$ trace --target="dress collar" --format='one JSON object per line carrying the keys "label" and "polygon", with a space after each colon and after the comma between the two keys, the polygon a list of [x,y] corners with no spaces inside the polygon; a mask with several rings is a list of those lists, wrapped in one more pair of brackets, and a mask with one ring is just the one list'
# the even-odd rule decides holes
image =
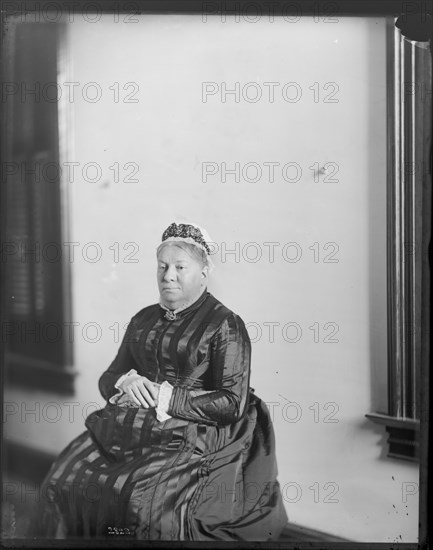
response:
{"label": "dress collar", "polygon": [[198,299],[186,302],[174,310],[170,309],[163,304],[161,300],[159,302],[160,307],[165,311],[164,317],[168,320],[172,321],[176,320],[199,307],[202,304],[209,294],[206,287]]}

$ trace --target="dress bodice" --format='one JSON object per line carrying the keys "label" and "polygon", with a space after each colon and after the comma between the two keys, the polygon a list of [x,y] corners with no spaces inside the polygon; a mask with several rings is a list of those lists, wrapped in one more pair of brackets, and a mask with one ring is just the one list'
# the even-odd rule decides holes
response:
{"label": "dress bodice", "polygon": [[[217,407],[219,398],[224,397],[219,405],[228,407],[226,412],[221,411],[222,416],[227,417],[227,412],[236,410],[236,418],[241,415],[244,408],[248,391],[251,347],[249,337],[242,319],[219,301],[206,289],[194,303],[177,313],[174,318],[159,304],[148,306],[137,313],[131,320],[117,355],[113,362],[100,379],[99,384],[102,395],[108,400],[115,392],[114,385],[119,376],[133,369],[150,380],[159,383],[167,381],[175,387],[170,409],[183,417],[190,412],[181,409],[188,408],[187,404],[203,407],[206,400],[208,410]],[[214,391],[208,396],[197,396],[189,392],[196,390]],[[211,423],[217,421],[218,413],[214,412],[214,419],[204,418]]]}

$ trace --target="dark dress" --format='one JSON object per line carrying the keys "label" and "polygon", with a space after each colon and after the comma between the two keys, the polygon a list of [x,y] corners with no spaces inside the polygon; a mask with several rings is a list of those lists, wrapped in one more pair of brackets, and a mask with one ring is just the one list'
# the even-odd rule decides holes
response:
{"label": "dark dress", "polygon": [[[42,485],[42,499],[35,526],[36,535],[53,538],[87,537],[134,538],[149,540],[244,541],[276,540],[288,522],[277,478],[274,433],[268,409],[249,386],[251,344],[243,320],[205,290],[198,300],[169,320],[159,303],[145,308],[133,316],[115,360],[99,379],[99,388],[107,403],[105,407],[90,414],[85,421],[87,430],[69,444],[53,464]],[[128,405],[113,404],[107,401],[118,391],[113,387],[119,376],[133,368],[154,382],[168,381],[174,388],[168,411],[171,418],[162,422],[157,420],[155,409]]]}

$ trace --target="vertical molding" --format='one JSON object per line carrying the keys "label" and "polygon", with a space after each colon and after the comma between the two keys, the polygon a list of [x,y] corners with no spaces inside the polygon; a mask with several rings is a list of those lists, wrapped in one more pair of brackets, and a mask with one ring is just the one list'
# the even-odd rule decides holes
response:
{"label": "vertical molding", "polygon": [[399,418],[419,419],[419,392],[422,342],[421,335],[422,300],[426,282],[422,277],[423,257],[425,246],[424,226],[429,223],[429,215],[423,211],[423,169],[426,152],[424,145],[426,130],[423,122],[426,110],[426,93],[422,98],[422,92],[426,84],[426,68],[428,64],[428,43],[407,40],[395,26],[391,17],[387,26],[389,54],[387,75],[388,81],[388,178],[387,182],[388,204],[387,216],[388,268],[388,415]]}
{"label": "vertical molding", "polygon": [[404,321],[401,317],[402,311],[400,304],[403,288],[401,277],[401,272],[398,268],[401,264],[402,223],[398,213],[402,212],[401,160],[404,136],[401,131],[402,122],[401,101],[401,87],[395,84],[401,81],[402,64],[400,42],[401,38],[399,34],[395,32],[394,18],[389,18],[387,23],[387,47],[388,53],[387,76],[387,140],[388,144],[387,197],[387,248],[388,308],[388,415],[401,417],[402,388],[401,381],[404,357],[404,353],[400,327]]}
{"label": "vertical molding", "polygon": [[[72,131],[73,118],[71,112],[71,104],[68,100],[63,88],[63,83],[72,81],[71,73],[70,28],[69,23],[59,23],[57,31],[57,45],[58,49],[57,64],[57,81],[62,92],[58,100],[59,165],[60,204],[61,214],[61,238],[63,243],[71,242],[70,227],[70,183],[67,177],[66,162],[70,161],[72,149]],[[65,259],[66,253],[62,256],[63,300],[63,318],[68,322],[72,320],[72,286],[71,263]],[[68,337],[64,342],[65,368],[75,372],[73,368],[73,346],[71,341]]]}
{"label": "vertical molding", "polygon": [[422,180],[422,217],[424,221],[422,229],[422,240],[423,244],[420,274],[423,291],[421,299],[421,329],[419,334],[421,370],[417,373],[420,390],[420,401],[417,413],[421,423],[420,446],[420,455],[421,465],[419,485],[419,508],[420,512],[419,519],[419,542],[421,546],[427,546],[429,517],[432,513],[429,509],[429,498],[431,487],[431,482],[428,471],[429,455],[431,455],[429,431],[430,407],[429,401],[430,375],[430,343],[431,309],[431,248],[431,237],[432,229],[431,224],[432,210],[432,132],[432,102],[433,74],[431,46],[433,40],[428,44],[423,43],[423,61],[417,69],[422,75],[421,88],[424,92],[424,109],[420,116],[419,122],[423,129],[423,147],[420,153]]}
{"label": "vertical molding", "polygon": [[416,43],[406,40],[407,46],[410,50],[410,81],[415,84],[415,93],[410,95],[410,99],[407,103],[411,139],[408,154],[409,169],[408,180],[411,198],[408,225],[410,222],[410,247],[407,258],[410,269],[410,310],[411,314],[410,347],[410,368],[408,374],[408,399],[406,415],[412,418],[416,417],[418,407],[417,402],[419,402],[416,372],[420,370],[418,336],[420,329],[419,300],[417,294],[417,287],[420,295],[423,288],[418,284],[420,272],[419,266],[419,246],[421,242],[422,236],[418,230],[420,219],[422,223],[422,212],[418,198],[422,193],[422,181],[419,180],[417,162],[417,133],[423,134],[423,128],[418,126],[417,113],[420,107],[418,98],[419,94],[416,67],[417,53]]}
{"label": "vertical molding", "polygon": [[416,41],[404,36],[396,24],[395,17],[389,17],[387,23],[387,154],[387,218],[388,340],[388,414],[371,413],[366,415],[372,421],[386,426],[389,437],[388,456],[417,461],[421,450],[426,457],[427,442],[419,440],[421,421],[425,424],[428,408],[427,384],[429,379],[430,337],[429,309],[430,305],[430,282],[429,247],[431,236],[431,169],[427,166],[431,156],[432,131],[431,124],[432,99],[431,94],[431,47],[430,40]]}

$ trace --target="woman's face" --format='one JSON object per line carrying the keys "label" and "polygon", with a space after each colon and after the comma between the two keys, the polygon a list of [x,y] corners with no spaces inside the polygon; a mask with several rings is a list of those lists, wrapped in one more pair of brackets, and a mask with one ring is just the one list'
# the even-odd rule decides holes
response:
{"label": "woman's face", "polygon": [[200,263],[191,256],[188,252],[176,245],[167,245],[162,248],[158,254],[157,273],[158,286],[162,301],[166,306],[175,309],[185,303],[197,299],[206,285],[207,277],[207,267],[202,267]]}

